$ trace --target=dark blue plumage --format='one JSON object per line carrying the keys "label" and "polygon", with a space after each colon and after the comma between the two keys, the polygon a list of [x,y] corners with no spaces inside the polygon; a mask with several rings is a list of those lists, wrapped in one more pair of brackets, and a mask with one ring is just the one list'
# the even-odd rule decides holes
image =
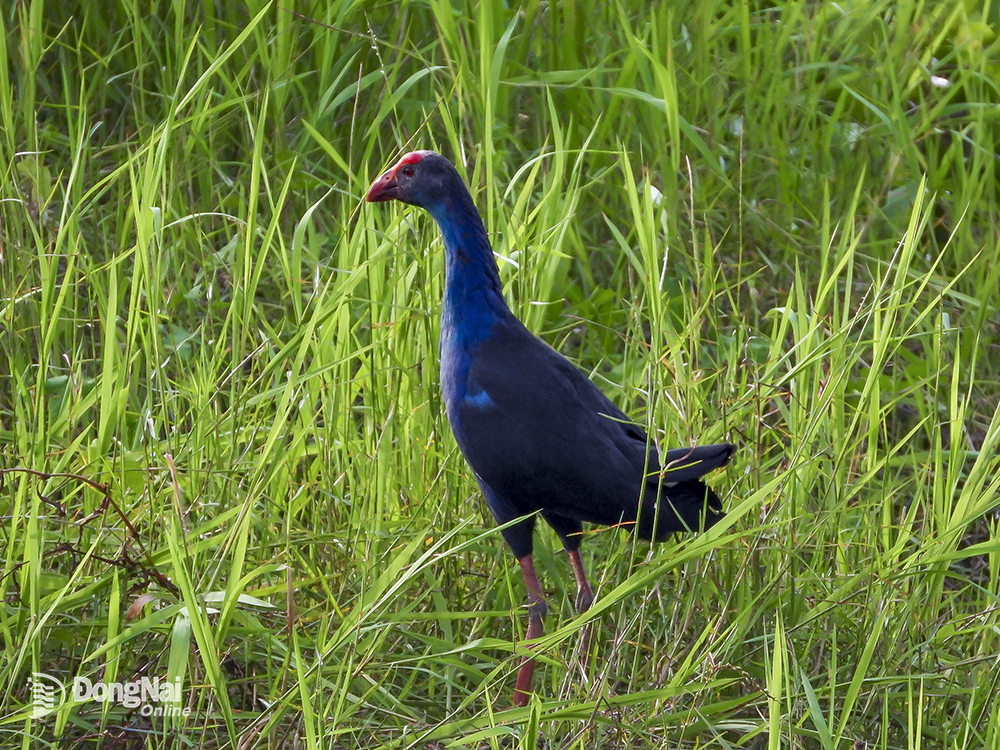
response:
{"label": "dark blue plumage", "polygon": [[[443,234],[446,257],[446,283],[440,337],[441,382],[449,420],[457,443],[474,472],[493,517],[502,524],[538,511],[559,535],[570,556],[578,586],[577,609],[587,609],[593,597],[579,553],[583,522],[633,527],[642,538],[660,540],[675,531],[707,529],[724,516],[719,499],[698,477],[726,463],[734,449],[730,443],[666,451],[662,472],[657,453],[643,430],[632,422],[575,366],[531,333],[510,311],[503,297],[497,266],[483,224],[469,193],[454,167],[443,157],[429,150],[409,153],[372,185],[367,201],[398,200],[427,209]],[[502,531],[523,569],[532,605],[527,637],[541,636],[541,618],[546,608],[531,559],[534,514]],[[515,702],[523,706],[527,698],[533,661],[525,660],[518,677]]]}

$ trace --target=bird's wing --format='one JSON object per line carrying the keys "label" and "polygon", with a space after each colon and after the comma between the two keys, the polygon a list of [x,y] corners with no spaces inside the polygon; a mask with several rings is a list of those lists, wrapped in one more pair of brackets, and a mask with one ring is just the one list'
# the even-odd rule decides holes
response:
{"label": "bird's wing", "polygon": [[649,444],[645,432],[631,421],[577,368],[514,320],[496,326],[491,335],[472,350],[465,398],[459,399],[451,413],[454,431],[466,456],[481,480],[523,512],[545,507],[584,520],[615,523],[631,504],[633,509],[645,475],[659,470],[655,452]]}

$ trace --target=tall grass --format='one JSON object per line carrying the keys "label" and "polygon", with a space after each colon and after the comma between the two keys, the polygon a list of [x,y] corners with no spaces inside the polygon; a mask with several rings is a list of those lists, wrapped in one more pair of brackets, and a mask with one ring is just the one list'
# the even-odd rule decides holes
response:
{"label": "tall grass", "polygon": [[[147,747],[550,748],[673,747],[972,748],[1000,746],[1000,543],[997,535],[1000,347],[998,337],[997,9],[965,3],[539,3],[440,3],[59,4],[16,3],[2,14],[0,97],[0,513],[2,520],[0,723],[3,746]],[[435,147],[458,163],[487,222],[511,307],[667,446],[732,439],[739,453],[713,480],[730,513],[712,532],[650,549],[615,531],[593,529],[584,548],[599,594],[593,610],[574,616],[570,570],[550,533],[541,531],[536,559],[551,605],[533,703],[510,711],[510,678],[523,650],[525,589],[448,430],[438,389],[437,335],[444,262],[433,222],[410,208],[374,212],[360,202],[369,182],[403,150]],[[39,671],[64,681],[180,680],[182,714],[152,718],[109,698],[34,707],[28,678]]]}

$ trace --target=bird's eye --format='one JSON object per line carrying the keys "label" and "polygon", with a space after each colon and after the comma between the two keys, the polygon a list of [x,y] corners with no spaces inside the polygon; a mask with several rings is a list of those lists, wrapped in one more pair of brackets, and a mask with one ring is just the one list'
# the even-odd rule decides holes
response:
{"label": "bird's eye", "polygon": [[413,175],[413,168],[410,166],[405,166],[401,169],[402,175],[409,177]]}

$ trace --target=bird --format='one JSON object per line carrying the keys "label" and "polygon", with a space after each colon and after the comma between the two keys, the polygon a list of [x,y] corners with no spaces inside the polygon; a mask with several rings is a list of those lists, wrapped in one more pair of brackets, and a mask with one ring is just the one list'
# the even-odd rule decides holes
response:
{"label": "bird", "polygon": [[[529,644],[543,635],[543,619],[549,609],[533,563],[533,532],[538,514],[555,530],[567,552],[577,585],[576,610],[583,613],[595,599],[580,552],[584,522],[633,529],[642,540],[661,541],[675,532],[707,530],[725,516],[720,498],[699,477],[727,463],[736,446],[724,443],[666,450],[661,458],[645,431],[631,420],[575,365],[528,330],[507,306],[489,237],[468,189],[450,160],[431,150],[419,150],[404,154],[397,163],[373,182],[366,196],[366,202],[398,201],[425,209],[438,224],[443,239],[446,274],[439,341],[440,381],[448,420],[457,443],[473,472],[490,513],[502,528],[501,533],[520,565],[528,595],[528,625],[525,636]],[[528,705],[535,660],[530,654],[521,659],[512,700],[515,706]]]}

